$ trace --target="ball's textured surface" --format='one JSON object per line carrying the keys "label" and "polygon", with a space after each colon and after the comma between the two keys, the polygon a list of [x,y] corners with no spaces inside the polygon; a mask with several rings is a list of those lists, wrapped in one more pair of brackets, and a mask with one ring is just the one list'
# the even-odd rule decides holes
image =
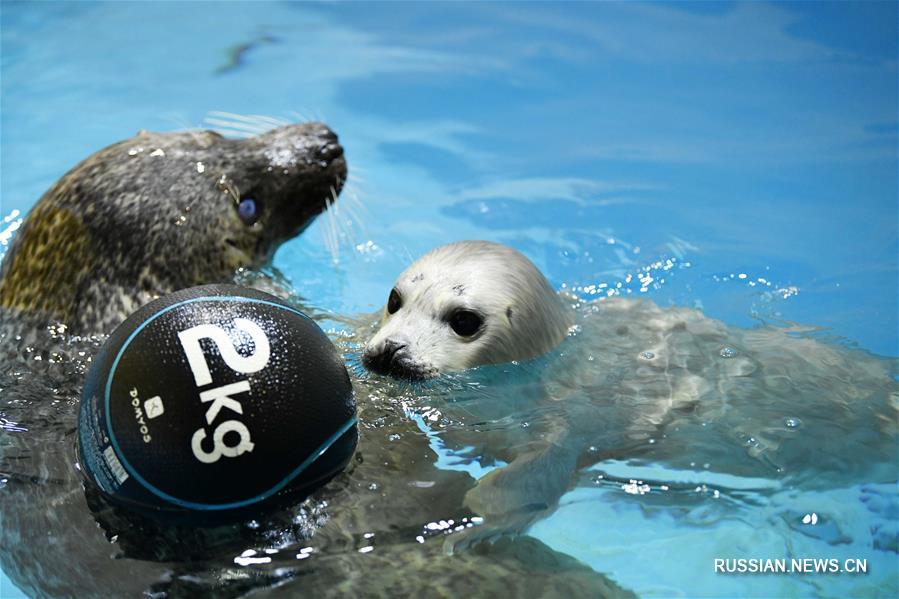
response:
{"label": "ball's textured surface", "polygon": [[143,306],[116,329],[96,357],[85,384],[79,420],[79,450],[83,470],[112,502],[158,513],[216,512],[222,514],[261,504],[276,497],[307,494],[339,472],[349,460],[357,444],[356,413],[352,388],[344,363],[332,343],[312,320],[277,298],[255,290],[229,285],[209,285],[176,292]]}

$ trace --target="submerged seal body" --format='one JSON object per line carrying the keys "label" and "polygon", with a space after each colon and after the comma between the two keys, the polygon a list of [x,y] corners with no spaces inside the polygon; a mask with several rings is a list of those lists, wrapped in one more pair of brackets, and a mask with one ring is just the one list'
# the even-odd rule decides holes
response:
{"label": "submerged seal body", "polygon": [[[398,379],[421,380],[478,366],[544,358],[530,363],[494,368],[493,374],[509,388],[508,397],[493,397],[494,409],[481,400],[446,406],[446,421],[440,426],[442,442],[473,459],[501,460],[509,465],[489,471],[466,496],[465,505],[486,519],[485,525],[452,535],[446,544],[454,550],[480,540],[524,531],[530,524],[552,512],[561,496],[575,483],[578,469],[606,458],[648,456],[666,463],[713,463],[726,473],[789,479],[791,483],[818,487],[845,484],[846,480],[893,481],[899,388],[896,361],[802,337],[793,330],[767,326],[749,330],[730,327],[691,308],[661,308],[651,301],[616,297],[586,303],[554,292],[536,267],[518,251],[491,242],[465,241],[438,247],[417,260],[400,275],[389,296],[378,327],[363,351],[363,366]],[[867,457],[850,465],[844,457],[855,452]],[[804,422],[800,435],[783,422]],[[504,426],[519,413],[522,426]]]}
{"label": "submerged seal body", "polygon": [[281,242],[296,235],[335,198],[346,178],[347,168],[338,139],[324,124],[288,125],[249,139],[231,140],[210,131],[157,134],[145,132],[97,152],[68,172],[44,194],[28,215],[6,255],[0,270],[0,307],[32,316],[45,323],[58,320],[77,333],[107,332],[137,308],[158,296],[193,285],[228,281],[237,268],[258,266],[267,260]]}
{"label": "submerged seal body", "polygon": [[[0,267],[0,418],[0,567],[29,595],[93,597],[124,596],[183,597],[346,593],[373,597],[432,592],[449,595],[496,594],[518,588],[518,596],[632,596],[601,575],[531,539],[514,540],[464,555],[447,556],[438,541],[423,542],[435,522],[445,518],[461,521],[468,515],[461,501],[473,483],[465,473],[436,470],[432,450],[397,401],[384,402],[382,392],[357,379],[361,442],[350,468],[306,501],[235,526],[211,527],[163,524],[111,506],[84,482],[76,464],[75,443],[78,403],[85,374],[105,334],[146,301],[179,288],[231,280],[234,269],[262,264],[281,242],[299,232],[338,194],[347,169],[335,136],[322,125],[286,126],[247,140],[228,140],[209,132],[162,134],[144,133],[94,154],[59,180],[30,212]],[[376,537],[376,551],[359,552]]]}

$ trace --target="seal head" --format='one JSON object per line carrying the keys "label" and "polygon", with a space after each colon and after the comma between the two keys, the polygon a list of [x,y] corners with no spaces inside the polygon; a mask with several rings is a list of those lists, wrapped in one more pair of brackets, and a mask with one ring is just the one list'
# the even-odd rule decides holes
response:
{"label": "seal head", "polygon": [[348,171],[337,136],[324,125],[313,123],[280,127],[253,138],[232,141],[208,130],[158,134],[145,132],[93,154],[60,179],[35,205],[13,242],[0,270],[0,307],[66,323],[75,332],[106,332],[138,307],[155,298],[178,289],[206,283],[227,282],[238,268],[258,266],[268,260],[281,242],[298,234],[337,196]]}
{"label": "seal head", "polygon": [[535,358],[556,346],[565,336],[573,321],[573,312],[555,292],[535,265],[518,251],[496,243],[484,241],[463,241],[436,248],[416,261],[399,276],[383,311],[381,325],[363,352],[363,365],[371,371],[399,378],[417,380],[431,378],[443,372],[465,369],[480,365]]}

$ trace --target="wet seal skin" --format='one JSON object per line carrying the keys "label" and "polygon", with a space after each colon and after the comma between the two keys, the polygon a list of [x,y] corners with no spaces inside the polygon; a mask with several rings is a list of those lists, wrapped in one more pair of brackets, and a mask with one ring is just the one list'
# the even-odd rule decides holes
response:
{"label": "wet seal skin", "polygon": [[[474,447],[508,464],[485,474],[465,496],[464,504],[485,523],[448,535],[446,549],[453,552],[481,541],[523,533],[530,525],[552,513],[562,495],[577,482],[577,470],[610,457],[628,459],[652,454],[661,462],[691,461],[715,464],[730,474],[782,479],[811,488],[825,488],[859,480],[891,483],[895,480],[899,387],[896,376],[899,361],[802,336],[795,328],[761,326],[751,329],[731,327],[691,308],[660,307],[651,301],[618,297],[589,302],[553,290],[532,261],[510,247],[487,241],[462,241],[435,248],[411,264],[396,280],[362,356],[362,364],[372,372],[403,380],[421,381],[480,366],[525,361],[546,355],[539,366],[509,366],[518,386],[508,392],[511,405],[493,419],[528,408],[548,416],[538,424],[475,434],[462,427],[441,429],[441,440],[452,448]],[[702,456],[702,441],[710,448],[729,447],[733,455]],[[778,425],[783,422],[804,422],[801,435]],[[520,382],[529,372],[535,376],[530,388]],[[457,413],[454,419],[488,420]],[[866,456],[849,464],[846,455]],[[711,430],[722,431],[724,439],[712,437]],[[695,433],[677,435],[678,427]],[[471,410],[490,409],[480,404]]]}
{"label": "wet seal skin", "polygon": [[[0,270],[0,426],[3,430],[0,472],[0,566],[21,589],[33,596],[263,597],[292,595],[391,597],[401,594],[548,597],[633,597],[603,575],[531,538],[511,539],[452,556],[445,554],[440,539],[416,540],[434,518],[462,519],[470,515],[461,503],[473,482],[466,473],[438,470],[429,443],[396,402],[384,402],[381,392],[364,381],[353,380],[360,405],[360,445],[347,470],[300,505],[265,514],[238,526],[208,528],[181,524],[169,526],[110,504],[84,483],[75,463],[78,399],[88,370],[105,334],[141,305],[179,288],[231,280],[235,268],[263,265],[282,241],[299,233],[339,192],[347,170],[337,138],[324,125],[289,125],[247,140],[227,140],[212,132],[144,133],[94,154],[63,177],[37,203],[14,240]],[[372,553],[358,551],[374,537],[378,546]]]}
{"label": "wet seal skin", "polygon": [[144,132],[97,152],[68,172],[44,194],[24,221],[0,268],[0,307],[28,314],[45,323],[59,321],[77,333],[107,332],[144,303],[179,289],[205,283],[228,282],[237,268],[259,266],[268,260],[280,243],[300,233],[339,194],[348,170],[337,136],[323,124],[309,123],[281,127],[249,139],[231,140],[211,131],[168,133]]}
{"label": "wet seal skin", "polygon": [[347,164],[336,134],[320,123],[286,125],[247,139],[229,140],[212,131],[144,132],[98,151],[70,170],[42,196],[25,219],[0,266],[0,421],[4,438],[0,455],[0,561],[5,572],[28,593],[41,596],[106,596],[117,593],[138,595],[166,573],[159,565],[131,559],[111,560],[117,551],[103,535],[86,503],[74,451],[78,395],[100,338],[146,302],[179,289],[207,283],[231,282],[236,269],[262,266],[282,242],[299,234],[337,197],[347,176]]}

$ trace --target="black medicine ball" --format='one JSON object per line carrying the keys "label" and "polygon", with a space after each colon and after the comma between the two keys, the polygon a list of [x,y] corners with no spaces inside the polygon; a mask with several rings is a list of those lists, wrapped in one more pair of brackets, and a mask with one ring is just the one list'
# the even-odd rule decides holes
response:
{"label": "black medicine ball", "polygon": [[111,502],[161,514],[228,513],[261,504],[275,497],[306,495],[345,467],[357,444],[356,411],[352,388],[343,360],[321,329],[303,313],[267,293],[231,285],[208,285],[177,292],[142,306],[114,331],[97,356],[85,383],[80,412],[79,451],[83,470]]}

